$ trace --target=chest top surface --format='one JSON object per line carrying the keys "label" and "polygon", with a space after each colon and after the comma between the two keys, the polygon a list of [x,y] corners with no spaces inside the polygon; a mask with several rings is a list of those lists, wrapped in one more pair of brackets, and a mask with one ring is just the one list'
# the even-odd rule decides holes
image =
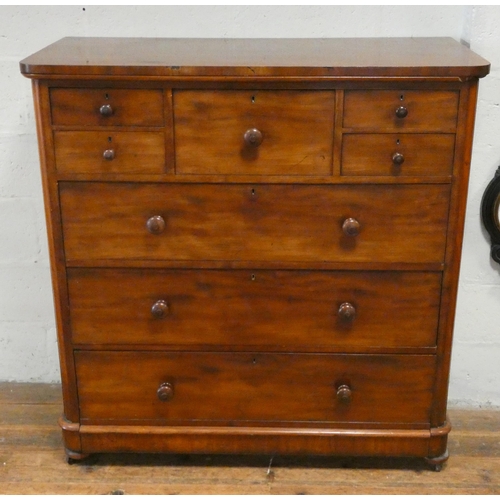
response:
{"label": "chest top surface", "polygon": [[38,78],[86,76],[100,78],[107,76],[144,77],[373,77],[436,77],[461,78],[482,77],[488,74],[490,66],[487,61],[451,38],[415,38],[307,39],[210,39],[110,38],[67,37],[26,58],[20,63],[21,71],[27,77]]}

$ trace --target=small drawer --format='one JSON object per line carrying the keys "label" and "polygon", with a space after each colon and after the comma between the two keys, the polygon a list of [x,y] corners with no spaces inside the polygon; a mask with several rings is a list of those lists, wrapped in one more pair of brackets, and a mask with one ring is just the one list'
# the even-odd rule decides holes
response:
{"label": "small drawer", "polygon": [[68,268],[68,284],[73,343],[91,345],[179,345],[185,348],[197,345],[216,345],[276,349],[283,347],[306,350],[341,350],[360,351],[369,348],[435,347],[441,283],[441,273],[409,272],[349,272],[241,270],[113,270]]}
{"label": "small drawer", "polygon": [[362,422],[422,424],[429,423],[435,362],[435,356],[419,355],[347,355],[256,353],[237,353],[89,351],[75,351],[75,357],[81,420],[84,423],[113,423],[113,421],[163,423],[188,422],[230,424],[245,424],[251,422]]}
{"label": "small drawer", "polygon": [[344,102],[343,127],[350,129],[361,129],[383,131],[415,131],[438,132],[454,132],[457,124],[458,102],[458,91],[374,91],[345,91]]}
{"label": "small drawer", "polygon": [[57,88],[51,88],[50,93],[52,120],[53,125],[82,127],[87,126],[164,126],[163,100],[163,92],[159,90],[116,89],[112,88],[102,89]]}
{"label": "small drawer", "polygon": [[342,175],[353,176],[451,176],[454,158],[455,134],[420,134],[344,134],[342,141],[342,152],[341,169]]}
{"label": "small drawer", "polygon": [[186,91],[174,92],[174,109],[176,156],[176,172],[182,174],[312,175],[331,175],[335,92],[325,91]]}
{"label": "small drawer", "polygon": [[165,172],[165,141],[163,132],[144,132],[90,131],[86,132],[74,131],[59,131],[54,133],[56,168],[59,173],[91,173],[160,174]]}
{"label": "small drawer", "polygon": [[241,184],[193,184],[60,182],[60,194],[65,251],[68,263],[88,265],[99,259],[121,260],[130,262],[140,260],[173,261],[242,261],[304,263],[330,262],[387,263],[441,263],[444,257],[450,188],[448,184],[426,185],[378,185],[356,186]]}

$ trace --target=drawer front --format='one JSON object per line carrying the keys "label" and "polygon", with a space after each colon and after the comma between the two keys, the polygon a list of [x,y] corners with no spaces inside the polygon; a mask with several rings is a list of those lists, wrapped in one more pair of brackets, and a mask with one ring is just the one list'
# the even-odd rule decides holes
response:
{"label": "drawer front", "polygon": [[441,281],[441,273],[271,271],[165,270],[124,270],[68,269],[69,293],[73,342],[78,344],[171,344],[184,346],[207,345],[245,346],[336,349],[358,350],[369,347],[389,347],[394,348],[435,346]]}
{"label": "drawer front", "polygon": [[342,141],[342,175],[353,176],[450,176],[452,171],[454,156],[455,134],[344,134]]}
{"label": "drawer front", "polygon": [[[68,261],[81,261],[89,264],[97,259],[184,261],[200,260],[281,262],[408,262],[412,263],[442,262],[444,254],[449,192],[449,185],[374,185],[368,186],[252,185],[144,184],[129,184],[83,183],[59,183],[66,257]],[[346,234],[357,231],[357,222],[360,228],[358,236]]]}
{"label": "drawer front", "polygon": [[[345,92],[343,124],[344,128],[361,129],[379,129],[383,131],[397,130],[398,131],[411,130],[452,132],[456,129],[458,108],[458,91],[349,91]],[[405,108],[407,115],[403,110],[399,108]]]}
{"label": "drawer front", "polygon": [[174,95],[175,140],[176,154],[176,172],[184,174],[243,174],[282,175],[331,175],[335,93],[324,91],[176,91]]}
{"label": "drawer front", "polygon": [[65,131],[60,131],[54,133],[56,165],[58,172],[65,173],[121,173],[138,174],[142,173],[155,174],[162,174],[165,169],[165,141],[163,132],[109,132],[91,131],[87,132]]}
{"label": "drawer front", "polygon": [[76,351],[75,356],[79,399],[82,422],[123,420],[167,422],[186,421],[231,423],[259,421],[264,422],[355,422],[428,423],[429,417],[435,361],[434,356],[408,356],[241,353],[188,353]]}
{"label": "drawer front", "polygon": [[53,125],[72,126],[163,126],[164,122],[163,99],[163,94],[162,90],[108,89],[51,88],[50,93],[52,120]]}

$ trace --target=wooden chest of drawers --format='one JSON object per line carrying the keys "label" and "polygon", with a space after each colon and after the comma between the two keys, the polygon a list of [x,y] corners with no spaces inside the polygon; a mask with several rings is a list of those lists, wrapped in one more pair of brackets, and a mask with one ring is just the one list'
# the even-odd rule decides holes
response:
{"label": "wooden chest of drawers", "polygon": [[187,40],[67,38],[20,62],[22,73],[33,79],[54,287],[64,398],[64,415],[60,421],[69,458],[77,459],[94,452],[272,453],[419,456],[439,467],[447,455],[446,403],[454,314],[478,78],[488,74],[489,63],[450,39],[304,40]]}

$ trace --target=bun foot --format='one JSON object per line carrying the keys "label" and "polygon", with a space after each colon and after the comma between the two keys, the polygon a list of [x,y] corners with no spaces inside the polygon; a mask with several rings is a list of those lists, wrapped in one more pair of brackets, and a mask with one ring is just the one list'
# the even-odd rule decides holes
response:
{"label": "bun foot", "polygon": [[439,472],[442,470],[443,464],[447,461],[449,457],[448,450],[446,450],[444,454],[440,456],[436,457],[426,457],[425,460],[432,470]]}
{"label": "bun foot", "polygon": [[78,452],[73,451],[66,448],[65,450],[67,459],[68,466],[79,462],[89,457],[89,454],[86,454]]}

